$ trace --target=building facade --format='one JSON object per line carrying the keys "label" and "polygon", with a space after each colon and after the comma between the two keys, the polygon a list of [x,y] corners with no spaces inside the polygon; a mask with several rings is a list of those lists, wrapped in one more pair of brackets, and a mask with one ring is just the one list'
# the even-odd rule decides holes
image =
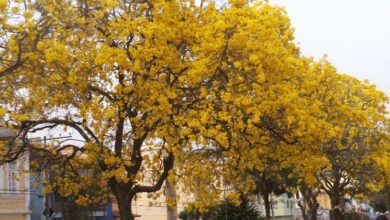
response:
{"label": "building facade", "polygon": [[[281,220],[286,219],[291,220],[295,211],[295,200],[293,197],[289,197],[287,193],[281,194],[283,195],[278,196],[271,194],[270,196],[271,210],[271,216],[274,216],[276,220],[277,219]],[[265,218],[265,208],[264,203],[261,198],[260,196],[259,196],[257,201],[256,201],[258,209]]]}
{"label": "building facade", "polygon": [[[55,189],[49,193],[45,192],[45,186],[53,186],[50,170],[46,169],[35,171],[32,167],[29,172],[30,178],[30,206],[32,211],[31,220],[45,220],[49,219],[54,220],[82,220],[86,219],[101,220],[113,220],[112,211],[112,207],[111,203],[103,204],[95,204],[93,207],[89,206],[80,206],[76,204],[75,197],[70,196],[68,197],[64,197],[57,193]],[[39,153],[35,152],[30,152],[30,161],[39,162],[36,158],[40,158]]]}
{"label": "building facade", "polygon": [[[30,220],[31,212],[29,204],[30,194],[29,185],[30,187],[28,173],[29,169],[28,162],[28,154],[24,153],[18,160],[10,163],[0,163],[0,220]],[[0,129],[0,141],[2,141],[5,146],[8,146],[8,141],[13,138],[13,134],[12,130],[6,129]]]}

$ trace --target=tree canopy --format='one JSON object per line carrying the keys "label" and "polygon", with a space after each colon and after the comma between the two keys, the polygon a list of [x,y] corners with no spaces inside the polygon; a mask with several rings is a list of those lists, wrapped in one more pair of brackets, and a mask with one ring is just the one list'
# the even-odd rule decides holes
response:
{"label": "tree canopy", "polygon": [[[372,85],[340,73],[326,60],[316,61],[301,54],[298,46],[294,43],[293,30],[285,11],[264,1],[231,0],[220,9],[211,2],[150,0],[146,1],[106,0],[73,1],[59,0],[0,1],[0,116],[6,121],[5,125],[15,130],[22,144],[12,148],[2,147],[2,162],[12,161],[25,151],[36,151],[46,155],[45,160],[56,165],[56,185],[63,188],[63,194],[77,194],[80,202],[92,199],[80,194],[81,190],[97,183],[108,188],[118,202],[121,219],[133,219],[130,202],[139,193],[157,192],[169,176],[179,175],[185,190],[196,194],[200,205],[205,194],[209,198],[221,199],[221,187],[230,186],[239,191],[254,190],[256,180],[249,175],[253,170],[261,174],[270,171],[289,170],[288,177],[310,186],[320,184],[331,195],[345,195],[347,188],[373,188],[373,177],[366,169],[389,168],[380,152],[389,150],[386,111],[387,96]],[[82,145],[64,141],[56,145],[37,145],[28,141],[27,136],[49,129],[72,130],[75,138],[82,139]],[[359,192],[347,191],[351,196]]]}

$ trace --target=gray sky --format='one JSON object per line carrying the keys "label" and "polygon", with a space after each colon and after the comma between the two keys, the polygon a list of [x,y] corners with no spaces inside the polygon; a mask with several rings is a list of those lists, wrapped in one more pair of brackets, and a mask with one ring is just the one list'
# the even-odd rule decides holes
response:
{"label": "gray sky", "polygon": [[360,79],[368,79],[372,83],[376,84],[378,88],[384,91],[390,97],[390,0],[270,0],[271,3],[284,6],[291,20],[292,25],[295,29],[295,36],[305,56],[313,56],[320,59],[326,53],[330,61],[337,67],[340,72],[347,73]]}

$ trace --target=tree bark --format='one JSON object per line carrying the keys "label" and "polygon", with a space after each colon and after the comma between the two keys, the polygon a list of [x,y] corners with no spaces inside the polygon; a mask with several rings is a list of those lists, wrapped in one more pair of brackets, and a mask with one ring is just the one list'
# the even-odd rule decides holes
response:
{"label": "tree bark", "polygon": [[270,212],[271,206],[270,207],[269,193],[263,193],[262,195],[264,203],[265,210],[266,216],[266,220],[271,220],[271,216]]}
{"label": "tree bark", "polygon": [[318,207],[312,207],[310,211],[311,219],[312,220],[317,220],[317,211]]}
{"label": "tree bark", "polygon": [[317,220],[317,212],[319,205],[317,201],[317,195],[312,189],[308,189],[308,202],[309,214],[310,220]]}
{"label": "tree bark", "polygon": [[135,219],[133,214],[132,211],[131,203],[133,198],[135,194],[130,193],[131,185],[132,184],[121,184],[117,182],[114,178],[113,178],[109,180],[109,184],[110,188],[114,195],[115,196],[119,211],[120,219],[121,220],[133,220]]}
{"label": "tree bark", "polygon": [[132,212],[131,205],[131,199],[119,199],[117,198],[118,207],[120,216],[120,220],[133,220],[135,219]]}
{"label": "tree bark", "polygon": [[343,216],[340,210],[341,209],[336,208],[334,210],[333,208],[330,212],[330,219],[333,220],[343,220]]}
{"label": "tree bark", "polygon": [[298,205],[301,211],[303,219],[305,220],[309,220],[307,216],[305,202],[304,204],[301,200],[300,202],[299,200]]}
{"label": "tree bark", "polygon": [[170,182],[167,177],[167,179],[165,181],[165,193],[167,204],[167,220],[177,220],[177,207],[176,200],[177,202],[176,195],[176,186],[175,184]]}
{"label": "tree bark", "polygon": [[330,212],[330,220],[344,220],[343,215],[341,211],[340,202],[340,200],[338,196],[332,196],[331,199],[331,208],[332,208]]}

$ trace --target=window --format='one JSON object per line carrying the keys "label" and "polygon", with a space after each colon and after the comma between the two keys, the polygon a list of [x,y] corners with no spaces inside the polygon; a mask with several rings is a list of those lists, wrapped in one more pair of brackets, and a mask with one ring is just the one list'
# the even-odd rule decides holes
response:
{"label": "window", "polygon": [[273,200],[272,202],[271,200],[271,205],[273,209],[278,209],[278,201]]}
{"label": "window", "polygon": [[287,203],[287,208],[292,209],[294,208],[294,201],[292,200],[288,200]]}
{"label": "window", "polygon": [[19,186],[18,185],[18,173],[17,166],[16,162],[13,162],[8,164],[8,187],[9,191],[14,192],[16,192],[17,191]]}

